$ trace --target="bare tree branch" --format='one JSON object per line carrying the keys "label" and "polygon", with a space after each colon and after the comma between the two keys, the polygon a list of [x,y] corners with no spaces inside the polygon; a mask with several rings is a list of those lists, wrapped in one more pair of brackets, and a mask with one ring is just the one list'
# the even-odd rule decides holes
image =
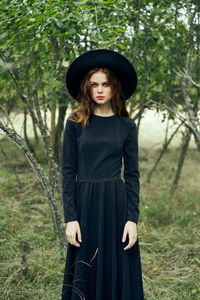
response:
{"label": "bare tree branch", "polygon": [[9,138],[15,143],[24,154],[28,161],[36,177],[41,184],[45,192],[46,198],[49,206],[52,219],[54,227],[54,229],[58,234],[58,235],[60,242],[61,249],[65,249],[65,236],[64,229],[62,223],[60,214],[58,208],[57,203],[54,197],[53,188],[49,181],[47,176],[44,171],[38,163],[31,152],[29,150],[25,142],[21,137],[21,136],[17,134],[15,130],[11,129],[3,124],[4,123],[0,121],[0,128],[6,135]]}

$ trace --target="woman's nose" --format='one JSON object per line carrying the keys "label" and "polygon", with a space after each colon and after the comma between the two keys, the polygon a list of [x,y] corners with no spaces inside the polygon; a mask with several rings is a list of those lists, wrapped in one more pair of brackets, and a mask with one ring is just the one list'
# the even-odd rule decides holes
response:
{"label": "woman's nose", "polygon": [[98,92],[102,92],[103,91],[102,86],[103,85],[99,85],[98,88]]}

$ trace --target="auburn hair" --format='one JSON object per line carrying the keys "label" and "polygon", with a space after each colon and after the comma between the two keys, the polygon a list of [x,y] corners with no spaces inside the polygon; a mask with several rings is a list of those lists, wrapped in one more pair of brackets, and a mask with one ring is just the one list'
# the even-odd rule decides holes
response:
{"label": "auburn hair", "polygon": [[107,80],[111,88],[112,93],[111,104],[112,109],[115,114],[122,115],[129,117],[129,114],[126,107],[126,101],[125,96],[121,87],[121,83],[116,76],[115,73],[110,70],[106,68],[94,68],[87,73],[81,83],[79,92],[77,98],[79,102],[79,108],[73,110],[70,115],[75,112],[77,113],[77,116],[72,119],[74,121],[78,123],[82,122],[82,127],[85,128],[88,123],[89,118],[92,113],[94,112],[96,103],[95,102],[92,98],[91,95],[91,90],[90,79],[93,74],[99,71],[100,71],[106,74],[107,78]]}

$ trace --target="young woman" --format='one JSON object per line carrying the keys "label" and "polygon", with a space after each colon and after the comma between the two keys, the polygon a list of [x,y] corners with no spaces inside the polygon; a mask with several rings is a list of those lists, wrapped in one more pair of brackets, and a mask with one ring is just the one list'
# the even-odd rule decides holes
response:
{"label": "young woman", "polygon": [[[62,300],[140,300],[144,299],[139,245],[137,231],[137,226],[139,214],[139,183],[137,130],[135,122],[129,117],[126,107],[126,101],[135,91],[137,83],[137,75],[131,63],[122,55],[112,50],[100,49],[89,51],[76,58],[68,70],[66,79],[67,87],[71,96],[80,103],[80,107],[72,112],[66,122],[63,145],[63,200],[68,246],[62,292]],[[124,165],[123,181],[121,174],[123,159]]]}

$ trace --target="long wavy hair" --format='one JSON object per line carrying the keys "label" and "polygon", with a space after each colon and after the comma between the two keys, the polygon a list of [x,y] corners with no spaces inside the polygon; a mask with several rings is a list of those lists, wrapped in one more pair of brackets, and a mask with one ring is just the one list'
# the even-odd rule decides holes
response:
{"label": "long wavy hair", "polygon": [[84,128],[87,126],[90,116],[94,112],[96,103],[92,98],[91,95],[91,90],[90,79],[93,74],[99,71],[103,72],[106,74],[109,85],[110,84],[112,93],[111,104],[112,109],[115,114],[122,115],[129,117],[129,114],[126,107],[126,103],[125,96],[121,87],[121,84],[114,72],[106,68],[94,68],[87,73],[82,81],[80,86],[80,90],[78,96],[79,104],[79,108],[73,110],[70,115],[75,112],[77,113],[77,117],[73,116],[72,120],[78,123],[82,122],[82,127]]}

